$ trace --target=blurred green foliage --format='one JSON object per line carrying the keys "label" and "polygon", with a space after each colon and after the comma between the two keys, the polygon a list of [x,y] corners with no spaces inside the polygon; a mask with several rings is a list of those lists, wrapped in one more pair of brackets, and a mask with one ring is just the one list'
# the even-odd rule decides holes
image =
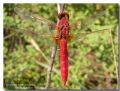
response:
{"label": "blurred green foliage", "polygon": [[[72,28],[71,29],[71,33],[73,36],[84,37],[84,39],[80,41],[74,40],[70,41],[68,46],[69,52],[69,74],[66,88],[64,88],[61,80],[59,62],[59,50],[56,55],[54,66],[51,78],[50,88],[57,89],[61,88],[68,89],[108,89],[112,88],[116,89],[118,84],[117,82],[118,66],[118,4],[66,4],[65,11],[69,13],[69,20]],[[57,4],[4,4],[4,89],[42,89],[46,86],[47,71],[50,62],[51,46],[53,42],[51,37],[45,38],[41,37],[44,33],[46,35],[50,33],[47,31],[49,27],[46,24],[45,26],[40,22],[43,20],[39,20],[30,18],[31,14],[36,14],[56,23],[58,17],[57,12]],[[32,37],[38,44],[41,51],[37,51],[29,41]],[[23,19],[18,15],[21,11],[25,11],[23,13],[25,17]],[[80,35],[80,33],[91,33],[91,34]],[[18,11],[14,11],[16,7],[19,7]],[[92,33],[98,29],[100,32]],[[104,12],[104,14],[100,16],[100,12]],[[32,31],[34,31],[37,35],[33,35]],[[30,32],[25,32],[27,30]],[[79,25],[75,24],[79,23]],[[113,41],[113,46],[112,44]]]}

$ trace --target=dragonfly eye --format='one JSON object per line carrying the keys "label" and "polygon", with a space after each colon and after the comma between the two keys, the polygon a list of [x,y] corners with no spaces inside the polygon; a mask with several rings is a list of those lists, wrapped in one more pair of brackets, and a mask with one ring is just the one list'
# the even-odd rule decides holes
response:
{"label": "dragonfly eye", "polygon": [[67,17],[65,18],[69,19],[69,14],[64,12],[62,14],[61,12],[58,16],[59,20],[60,19],[64,17]]}

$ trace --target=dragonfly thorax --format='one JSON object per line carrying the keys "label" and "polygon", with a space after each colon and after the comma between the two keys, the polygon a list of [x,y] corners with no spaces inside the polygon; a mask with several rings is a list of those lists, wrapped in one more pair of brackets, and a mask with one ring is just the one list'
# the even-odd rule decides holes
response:
{"label": "dragonfly thorax", "polygon": [[66,17],[62,17],[59,21],[57,25],[57,30],[59,31],[57,31],[60,35],[65,36],[67,36],[69,33],[70,28],[68,19]]}
{"label": "dragonfly thorax", "polygon": [[55,39],[56,38],[55,40],[59,43],[59,42],[61,39],[65,39],[68,40],[70,36],[70,31],[69,33],[70,28],[69,21],[68,22],[68,17],[69,17],[67,13],[63,13],[59,15],[59,20],[56,26],[56,31],[57,29],[56,35]]}

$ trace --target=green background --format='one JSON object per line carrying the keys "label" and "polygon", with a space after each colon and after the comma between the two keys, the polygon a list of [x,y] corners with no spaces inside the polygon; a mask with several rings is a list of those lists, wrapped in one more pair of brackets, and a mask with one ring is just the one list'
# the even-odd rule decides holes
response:
{"label": "green background", "polygon": [[[67,4],[65,7],[65,12],[69,13],[69,20],[71,27],[71,34],[74,39],[68,42],[69,58],[69,69],[67,85],[66,87],[63,87],[63,84],[61,80],[60,70],[59,53],[59,45],[56,55],[55,61],[51,78],[50,88],[55,89],[116,89],[118,84],[117,80],[118,68],[118,4]],[[4,4],[4,61],[4,88],[7,89],[44,89],[46,84],[47,72],[50,62],[51,46],[53,45],[53,41],[52,36],[54,35],[55,30],[48,27],[46,23],[51,23],[47,22],[30,17],[35,14],[43,17],[51,21],[56,23],[58,19],[57,8],[57,4]],[[35,41],[39,47],[40,51],[36,50],[31,42],[30,42],[32,38]],[[51,33],[53,34],[53,35],[49,37],[45,37]],[[81,42],[77,40],[81,38]],[[92,33],[98,30],[99,32]],[[80,34],[82,33],[89,33],[87,34]],[[29,32],[24,32],[27,30]]]}

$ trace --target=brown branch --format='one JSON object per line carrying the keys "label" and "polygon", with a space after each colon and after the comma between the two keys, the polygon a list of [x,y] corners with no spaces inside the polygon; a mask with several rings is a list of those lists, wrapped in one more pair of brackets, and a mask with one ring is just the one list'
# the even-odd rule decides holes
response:
{"label": "brown branch", "polygon": [[51,62],[49,67],[48,70],[47,80],[46,87],[44,88],[48,89],[50,84],[51,78],[51,74],[54,62],[55,58],[56,50],[57,50],[57,46],[55,44],[52,48],[51,58]]}

